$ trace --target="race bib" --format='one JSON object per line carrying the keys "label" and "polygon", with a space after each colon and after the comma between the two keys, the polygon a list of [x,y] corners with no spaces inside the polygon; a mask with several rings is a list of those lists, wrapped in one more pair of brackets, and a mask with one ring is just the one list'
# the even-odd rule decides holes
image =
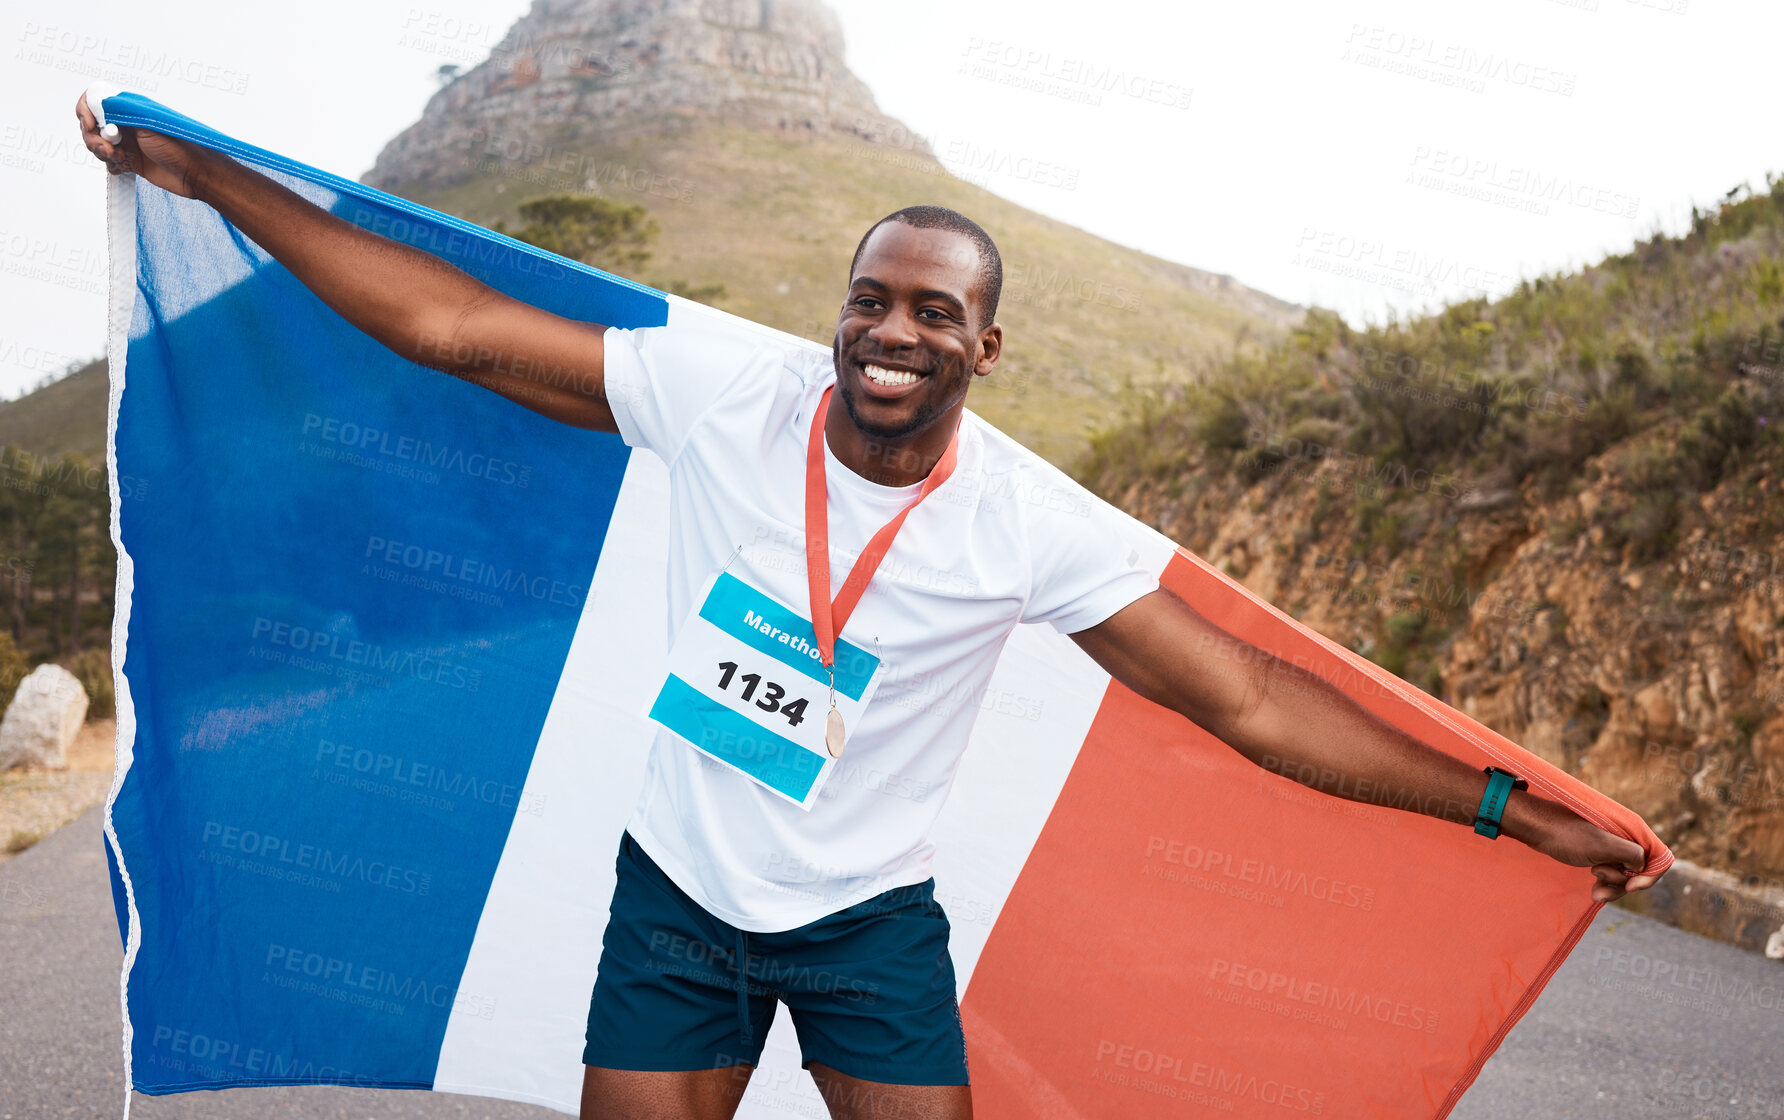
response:
{"label": "race bib", "polygon": [[[666,677],[647,715],[698,749],[804,809],[812,805],[835,763],[824,746],[824,728],[831,701],[828,674],[820,659],[811,620],[726,571],[708,583],[698,609],[688,616],[669,653]],[[878,684],[880,658],[838,637],[834,658],[836,707],[851,734]]]}

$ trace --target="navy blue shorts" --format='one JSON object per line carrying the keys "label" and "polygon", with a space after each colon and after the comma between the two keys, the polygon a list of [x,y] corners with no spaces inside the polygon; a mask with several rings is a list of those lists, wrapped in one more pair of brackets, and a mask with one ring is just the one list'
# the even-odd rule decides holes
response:
{"label": "navy blue shorts", "polygon": [[673,883],[627,833],[623,835],[616,865],[617,881],[589,1013],[583,1063],[600,1068],[661,1071],[707,1069],[757,1064],[778,1002],[788,1005],[806,1066],[816,1062],[862,1080],[913,1085],[967,1085],[966,1057],[944,910],[933,898],[934,881],[895,889],[787,932],[745,932],[711,915]]}

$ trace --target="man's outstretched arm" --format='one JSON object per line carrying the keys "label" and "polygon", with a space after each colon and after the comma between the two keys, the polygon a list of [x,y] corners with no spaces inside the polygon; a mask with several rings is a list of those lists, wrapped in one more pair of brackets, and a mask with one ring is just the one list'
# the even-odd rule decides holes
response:
{"label": "man's outstretched arm", "polygon": [[85,146],[115,174],[131,170],[162,189],[207,203],[286,268],[334,311],[398,355],[476,383],[554,420],[582,428],[618,431],[603,388],[603,326],[566,319],[506,296],[430,254],[363,230],[317,207],[262,174],[210,149],[159,134],[127,128],[116,143],[104,140],[83,93],[76,106]]}
{"label": "man's outstretched arm", "polygon": [[[1219,628],[1169,590],[1161,589],[1129,605],[1098,626],[1071,635],[1075,641],[1118,681],[1146,699],[1177,711],[1255,763],[1320,790],[1353,800],[1370,801],[1369,794],[1392,791],[1394,804],[1460,824],[1471,825],[1489,779],[1480,771],[1387,724],[1319,677],[1260,650]],[[1646,860],[1640,845],[1596,827],[1559,803],[1514,791],[1503,814],[1502,833],[1566,864],[1591,867],[1597,880],[1593,899],[1606,902],[1652,884],[1657,877],[1636,875]]]}

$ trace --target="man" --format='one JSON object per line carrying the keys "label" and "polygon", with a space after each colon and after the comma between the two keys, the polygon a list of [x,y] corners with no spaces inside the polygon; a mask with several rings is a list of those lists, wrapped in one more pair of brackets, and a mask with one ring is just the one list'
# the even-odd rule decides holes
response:
{"label": "man", "polygon": [[[111,168],[214,207],[342,316],[398,354],[463,378],[564,424],[615,433],[660,455],[670,467],[670,665],[651,713],[660,724],[642,795],[621,842],[616,889],[588,1019],[582,1116],[607,1120],[731,1116],[740,1100],[778,1001],[788,1004],[807,1066],[835,1116],[970,1117],[971,1103],[945,916],[933,898],[928,838],[978,709],[903,703],[937,681],[949,695],[981,696],[1005,639],[1018,622],[1052,622],[1125,686],[1187,717],[1248,758],[1288,773],[1344,773],[1343,789],[1394,787],[1416,793],[1420,811],[1465,825],[1479,818],[1557,861],[1594,869],[1596,900],[1647,887],[1641,847],[1391,729],[1315,676],[1256,651],[1214,662],[1233,640],[1131,563],[1114,525],[1035,503],[978,500],[1050,484],[1048,469],[963,411],[972,378],[991,374],[1002,352],[1000,254],[977,224],[942,207],[907,207],[873,225],[858,244],[829,357],[666,328],[619,330],[562,318],[506,297],[428,254],[349,225],[219,153],[146,132],[105,141],[84,101],[76,103],[86,145]],[[845,753],[932,790],[924,800],[890,798],[837,781],[820,760]]]}

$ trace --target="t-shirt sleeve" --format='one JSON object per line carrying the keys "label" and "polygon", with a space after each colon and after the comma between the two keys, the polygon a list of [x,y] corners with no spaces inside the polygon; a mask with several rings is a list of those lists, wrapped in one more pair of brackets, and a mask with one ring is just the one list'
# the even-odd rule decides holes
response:
{"label": "t-shirt sleeve", "polygon": [[1032,479],[1027,489],[1031,512],[1028,530],[1033,581],[1021,622],[1049,622],[1061,633],[1070,634],[1096,626],[1138,599],[1159,588],[1158,580],[1146,566],[1139,538],[1144,531],[1127,516],[1062,475]]}
{"label": "t-shirt sleeve", "polygon": [[778,367],[759,341],[720,330],[683,326],[626,329],[608,328],[603,337],[603,373],[605,393],[623,439],[628,445],[653,450],[668,463],[674,460],[691,432],[712,405],[747,382],[753,373],[769,372]]}

